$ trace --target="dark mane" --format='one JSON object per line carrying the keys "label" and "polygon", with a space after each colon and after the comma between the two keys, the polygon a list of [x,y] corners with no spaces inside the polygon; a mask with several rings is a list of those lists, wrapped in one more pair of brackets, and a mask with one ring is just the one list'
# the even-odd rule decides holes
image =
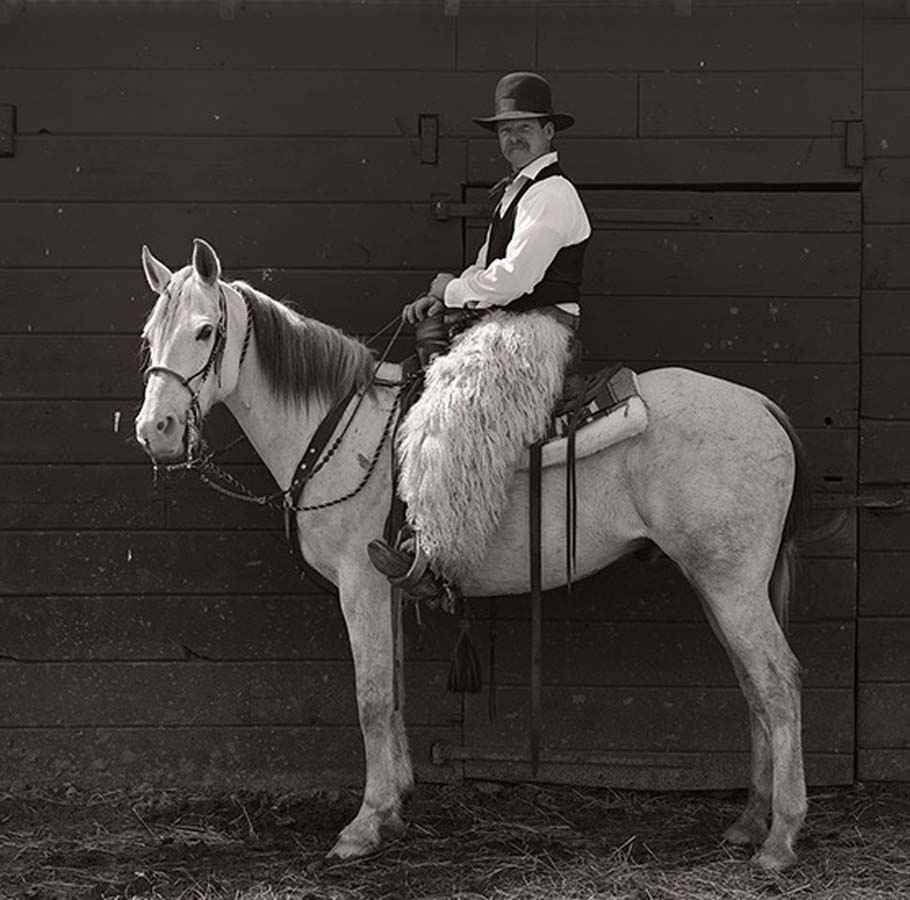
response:
{"label": "dark mane", "polygon": [[333,403],[345,397],[353,387],[361,388],[369,383],[375,362],[373,354],[365,345],[336,328],[300,314],[242,281],[235,281],[230,285],[247,299],[253,316],[253,332],[261,368],[267,383],[278,399],[290,405],[308,404],[314,398]]}

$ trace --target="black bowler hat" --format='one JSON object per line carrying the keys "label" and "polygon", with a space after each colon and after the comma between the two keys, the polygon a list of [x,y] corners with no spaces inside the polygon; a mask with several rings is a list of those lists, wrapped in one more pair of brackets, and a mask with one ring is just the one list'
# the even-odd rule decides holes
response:
{"label": "black bowler hat", "polygon": [[562,113],[554,113],[552,103],[550,86],[547,80],[538,74],[530,72],[513,72],[502,77],[496,87],[494,98],[494,116],[480,118],[473,118],[474,122],[491,131],[495,131],[499,122],[510,120],[533,118],[548,118],[552,120],[557,131],[570,127],[575,121],[573,116]]}

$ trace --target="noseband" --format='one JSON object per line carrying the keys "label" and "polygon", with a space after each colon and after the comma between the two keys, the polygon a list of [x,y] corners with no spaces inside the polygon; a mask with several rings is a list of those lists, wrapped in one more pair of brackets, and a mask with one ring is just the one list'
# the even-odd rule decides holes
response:
{"label": "noseband", "polygon": [[[219,318],[216,324],[213,345],[209,356],[203,366],[194,373],[186,377],[171,368],[162,365],[150,366],[144,371],[143,382],[147,383],[152,374],[166,375],[175,379],[190,394],[190,402],[187,413],[187,424],[184,438],[186,457],[190,459],[199,442],[201,417],[199,393],[209,374],[214,371],[221,385],[221,366],[227,342],[227,326],[228,322],[226,298],[223,286],[219,283]],[[238,291],[244,301],[247,314],[247,323],[238,366],[238,374],[242,367],[248,348],[252,333],[253,316],[249,299],[245,293]],[[192,382],[199,378],[198,387],[194,388]]]}

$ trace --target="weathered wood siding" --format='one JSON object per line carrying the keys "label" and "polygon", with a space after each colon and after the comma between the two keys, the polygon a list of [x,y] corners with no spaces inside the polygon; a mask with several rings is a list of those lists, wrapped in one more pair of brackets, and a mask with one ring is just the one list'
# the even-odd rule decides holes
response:
{"label": "weathered wood siding", "polygon": [[[848,154],[849,124],[863,118],[863,12],[860,2],[710,2],[679,17],[672,2],[463,4],[455,17],[440,4],[249,4],[232,18],[219,19],[217,3],[73,12],[32,4],[0,24],[0,612],[2,775],[3,781],[141,779],[258,783],[357,782],[361,765],[350,659],[336,602],[296,576],[275,516],[213,495],[188,479],[156,488],[130,430],[141,393],[137,335],[152,301],[137,262],[143,242],[173,266],[186,259],[194,235],[212,240],[228,270],[328,321],[364,334],[384,323],[439,270],[457,268],[478,246],[478,222],[434,218],[431,199],[478,200],[503,171],[496,147],[469,119],[489,109],[495,79],[508,68],[535,68],[551,77],[558,104],[577,115],[577,126],[558,143],[598,222],[589,257],[584,338],[590,363],[618,357],[641,368],[680,362],[763,389],[790,412],[814,459],[816,493],[841,496],[856,491],[860,379],[861,167]],[[543,765],[540,778],[643,785],[721,786],[745,783],[746,707],[692,594],[671,566],[630,560],[546,604],[544,755],[581,753],[580,762]],[[527,624],[520,599],[473,605],[481,658],[495,640],[498,718],[489,724],[485,696],[458,701],[443,690],[455,623],[441,614],[427,616],[422,632],[408,621],[409,725],[416,760],[424,778],[529,776],[527,766],[478,760],[432,767],[427,747],[436,739],[474,748],[525,750]],[[853,773],[856,517],[823,509],[815,515],[828,534],[808,547],[794,612],[794,645],[806,670],[806,743],[809,775],[817,783],[849,782]],[[867,303],[897,303],[910,275],[899,226],[887,225],[865,250],[866,286],[889,290]],[[229,456],[235,470],[264,488],[270,480],[247,446]],[[439,116],[437,161],[421,162],[434,147],[419,135],[420,115]],[[232,420],[216,412],[208,428],[213,445],[237,436]],[[899,205],[885,189],[881,203],[896,216]],[[894,115],[882,114],[895,153]],[[883,283],[867,283],[876,258]],[[892,388],[878,402],[904,403]],[[614,753],[594,765],[584,753]]]}
{"label": "weathered wood siding", "polygon": [[[866,493],[879,491],[899,502],[910,482],[910,410],[907,387],[910,383],[910,9],[906,4],[875,1],[867,4],[864,39],[865,57],[864,102],[865,106],[864,235],[860,478]],[[910,523],[904,506],[893,510],[864,510],[860,520],[857,733],[859,777],[872,780],[910,780],[910,606],[906,578],[910,561]]]}

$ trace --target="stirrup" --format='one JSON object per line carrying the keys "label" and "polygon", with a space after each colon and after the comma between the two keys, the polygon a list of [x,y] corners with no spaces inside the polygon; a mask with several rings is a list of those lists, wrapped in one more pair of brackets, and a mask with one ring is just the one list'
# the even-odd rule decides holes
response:
{"label": "stirrup", "polygon": [[400,548],[390,546],[385,540],[377,539],[369,542],[367,549],[372,564],[378,571],[385,575],[393,586],[402,590],[413,598],[430,600],[439,597],[443,592],[443,586],[429,567],[429,558],[418,546],[417,551],[413,556]]}

